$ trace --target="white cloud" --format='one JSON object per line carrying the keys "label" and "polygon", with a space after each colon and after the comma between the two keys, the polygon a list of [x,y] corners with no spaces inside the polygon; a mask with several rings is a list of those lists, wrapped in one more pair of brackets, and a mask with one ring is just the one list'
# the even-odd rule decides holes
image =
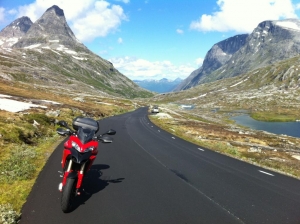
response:
{"label": "white cloud", "polygon": [[122,38],[118,38],[118,40],[117,40],[119,44],[122,44],[123,43],[123,39]]}
{"label": "white cloud", "polygon": [[12,9],[8,11],[8,14],[13,15],[17,14],[18,13],[16,9]]}
{"label": "white cloud", "polygon": [[90,41],[98,37],[102,37],[106,36],[110,33],[115,32],[124,20],[127,20],[127,18],[123,11],[122,7],[118,5],[112,5],[108,2],[103,0],[93,0],[77,1],[74,4],[74,0],[36,0],[33,3],[19,7],[17,17],[27,16],[34,22],[41,17],[46,10],[53,5],[56,5],[63,9],[67,21],[75,35],[79,40],[84,41]]}
{"label": "white cloud", "polygon": [[198,67],[202,66],[204,59],[202,58],[197,58],[196,61],[196,63]]}
{"label": "white cloud", "polygon": [[190,75],[196,68],[188,64],[184,65],[177,66],[173,64],[169,61],[157,61],[153,62],[143,59],[139,59],[132,57],[112,58],[108,60],[113,63],[114,67],[118,69],[124,75],[133,80],[138,79],[136,80],[151,79],[160,79],[162,78],[175,79],[179,77],[183,79]]}
{"label": "white cloud", "polygon": [[223,0],[218,0],[217,3],[219,10],[209,15],[204,14],[197,20],[191,22],[190,27],[191,29],[201,31],[215,31],[224,32],[228,31],[245,32],[250,33],[261,22],[265,20],[275,20],[287,18],[296,18],[295,8],[290,0]]}
{"label": "white cloud", "polygon": [[92,40],[97,37],[102,37],[106,36],[110,33],[116,31],[121,24],[122,20],[126,20],[127,18],[123,11],[121,7],[117,5],[113,5],[109,9],[109,3],[102,1],[97,1],[95,4],[95,8],[88,12],[84,17],[80,18],[73,22],[73,26],[72,27],[74,31],[77,35],[78,39],[87,41]]}
{"label": "white cloud", "polygon": [[179,34],[183,34],[185,32],[183,30],[179,29],[178,29],[175,31]]}

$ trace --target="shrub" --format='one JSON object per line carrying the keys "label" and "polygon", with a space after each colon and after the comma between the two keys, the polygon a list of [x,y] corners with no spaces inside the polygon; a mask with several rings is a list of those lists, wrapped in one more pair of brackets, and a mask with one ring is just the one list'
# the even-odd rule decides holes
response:
{"label": "shrub", "polygon": [[20,214],[16,212],[13,208],[11,204],[2,204],[4,205],[0,205],[0,223],[3,224],[13,224],[18,223],[18,222],[20,219]]}
{"label": "shrub", "polygon": [[12,150],[10,155],[8,159],[1,161],[0,166],[0,183],[11,183],[17,180],[27,180],[32,178],[34,174],[36,169],[34,164],[34,160],[37,156],[35,150],[32,148],[25,148],[25,146],[21,146],[14,151]]}
{"label": "shrub", "polygon": [[44,114],[40,114],[36,113],[38,114],[28,114],[24,115],[25,120],[30,123],[33,124],[34,122],[34,120],[40,124],[41,125],[46,125],[46,126],[51,124],[51,119],[47,116]]}

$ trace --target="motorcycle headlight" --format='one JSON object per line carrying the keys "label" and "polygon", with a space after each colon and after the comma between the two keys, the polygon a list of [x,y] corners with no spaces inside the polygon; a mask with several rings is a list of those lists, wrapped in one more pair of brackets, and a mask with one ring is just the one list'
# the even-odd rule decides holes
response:
{"label": "motorcycle headlight", "polygon": [[94,149],[94,147],[90,147],[84,150],[84,152],[87,152],[95,150]]}
{"label": "motorcycle headlight", "polygon": [[[74,142],[72,142],[72,147],[75,148],[78,152],[82,153],[81,150],[80,146],[76,143]],[[91,151],[95,150],[94,149],[94,147],[90,147],[86,149],[83,151],[85,153]]]}
{"label": "motorcycle headlight", "polygon": [[81,150],[78,144],[74,142],[72,142],[72,147],[74,148],[79,152],[81,152]]}

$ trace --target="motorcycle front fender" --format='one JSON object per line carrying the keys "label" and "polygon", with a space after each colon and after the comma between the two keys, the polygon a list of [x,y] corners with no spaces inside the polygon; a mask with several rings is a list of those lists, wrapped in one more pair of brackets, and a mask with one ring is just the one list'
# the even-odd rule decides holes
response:
{"label": "motorcycle front fender", "polygon": [[67,177],[67,178],[76,179],[78,178],[78,173],[76,172],[70,172]]}

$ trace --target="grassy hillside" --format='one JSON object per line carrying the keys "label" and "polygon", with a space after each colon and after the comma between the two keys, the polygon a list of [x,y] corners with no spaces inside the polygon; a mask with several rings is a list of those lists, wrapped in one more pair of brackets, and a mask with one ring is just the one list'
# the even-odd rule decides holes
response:
{"label": "grassy hillside", "polygon": [[105,94],[129,98],[144,97],[149,97],[154,95],[150,92],[141,88],[116,70],[111,63],[90,52],[78,52],[67,50],[54,50],[46,48],[40,49],[14,49],[0,53],[0,76],[8,81],[14,81],[29,83],[36,86],[47,87],[54,87],[63,91],[84,92],[105,95]]}
{"label": "grassy hillside", "polygon": [[193,104],[197,108],[192,112],[198,114],[217,109],[219,114],[229,111],[240,110],[247,110],[254,118],[262,120],[281,120],[282,116],[277,115],[285,115],[284,121],[289,120],[294,121],[300,118],[300,83],[299,79],[300,75],[300,57],[295,57],[270,66],[255,70],[243,75],[200,85],[196,87],[180,92],[159,95],[154,98],[154,103],[167,103],[171,102],[179,104]]}

